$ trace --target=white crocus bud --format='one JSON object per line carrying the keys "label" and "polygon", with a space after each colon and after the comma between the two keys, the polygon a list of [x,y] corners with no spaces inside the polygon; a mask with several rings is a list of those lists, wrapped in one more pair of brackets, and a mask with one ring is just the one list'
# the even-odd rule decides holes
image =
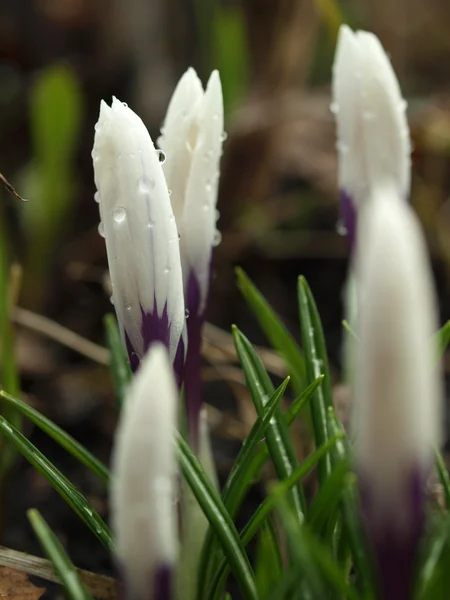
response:
{"label": "white crocus bud", "polygon": [[180,80],[170,102],[158,144],[167,157],[163,167],[180,236],[180,244],[186,308],[189,345],[186,358],[185,383],[186,402],[192,443],[197,446],[198,418],[201,404],[200,395],[200,358],[201,330],[204,320],[211,278],[213,246],[217,245],[220,234],[216,229],[216,209],[220,160],[224,138],[223,127],[224,120],[222,90],[218,72],[213,70],[205,90],[193,68],[189,68]]}
{"label": "white crocus bud", "polygon": [[356,357],[354,406],[355,458],[360,485],[365,519],[378,562],[384,598],[408,598],[419,539],[423,533],[425,500],[424,483],[433,465],[433,449],[440,439],[440,426],[443,421],[441,383],[434,361],[433,335],[437,327],[436,299],[425,243],[418,221],[409,204],[398,199],[396,191],[382,187],[376,197],[362,208],[358,232],[356,271],[359,298],[358,329],[359,344]]}
{"label": "white crocus bud", "polygon": [[97,190],[96,198],[100,205],[101,227],[105,238],[115,307],[120,328],[128,350],[132,366],[135,370],[151,342],[160,341],[168,348],[172,362],[182,363],[181,335],[184,324],[184,303],[178,232],[170,202],[169,193],[160,162],[160,151],[155,149],[149,134],[141,119],[123,103],[114,97],[111,108],[102,100],[92,156]]}
{"label": "white crocus bud", "polygon": [[220,79],[217,71],[212,72],[205,91],[194,69],[189,68],[179,81],[169,105],[161,136],[158,141],[159,146],[166,154],[167,158],[163,166],[167,184],[171,192],[171,200],[179,231],[184,281],[186,291],[190,276],[195,276],[199,290],[198,308],[187,296],[186,305],[191,313],[191,307],[199,312],[204,312],[209,291],[211,254],[217,239],[216,224],[216,210],[220,158],[222,153],[223,131],[223,103]]}
{"label": "white crocus bud", "polygon": [[379,40],[374,34],[363,31],[352,32],[348,26],[343,25],[340,30],[333,69],[332,91],[333,97],[331,109],[335,115],[337,128],[338,174],[341,199],[341,211],[342,221],[352,244],[355,232],[356,214],[361,204],[369,200],[380,186],[391,188],[397,197],[408,200],[410,187],[410,140],[406,114],[406,102],[402,97],[400,88],[391,64]]}
{"label": "white crocus bud", "polygon": [[112,479],[111,498],[112,524],[115,535],[119,570],[122,575],[126,599],[141,600],[170,600],[174,583],[173,576],[178,549],[177,512],[175,503],[177,490],[177,468],[173,435],[177,424],[178,393],[166,348],[161,344],[154,344],[150,348],[131,384],[116,435],[112,463]]}

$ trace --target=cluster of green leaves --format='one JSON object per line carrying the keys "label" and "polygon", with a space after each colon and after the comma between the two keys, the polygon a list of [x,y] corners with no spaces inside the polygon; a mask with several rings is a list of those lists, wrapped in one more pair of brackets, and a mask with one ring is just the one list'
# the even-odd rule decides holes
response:
{"label": "cluster of green leaves", "polygon": [[[376,587],[363,533],[359,522],[355,478],[350,467],[349,444],[344,431],[333,410],[330,372],[321,321],[312,293],[305,279],[300,277],[297,285],[302,349],[243,271],[238,270],[238,286],[270,343],[284,360],[289,375],[279,386],[275,387],[254,347],[237,327],[232,328],[234,343],[257,414],[257,418],[236,459],[221,492],[217,490],[183,436],[178,434],[175,441],[181,471],[209,522],[199,566],[197,600],[216,600],[232,597],[224,591],[231,573],[245,600],[373,599],[376,595]],[[110,530],[88,501],[74,486],[5,416],[0,418],[0,431],[7,442],[24,456],[49,482],[97,538],[114,555],[114,543]],[[445,512],[433,516],[431,532],[424,545],[423,557],[418,570],[416,599],[443,598],[449,583],[445,562],[450,552],[450,520]],[[13,394],[1,390],[0,395],[5,405],[30,420],[107,485],[110,478],[109,469],[79,443],[46,417]],[[39,513],[34,510],[27,515],[70,600],[91,599],[61,545]],[[119,406],[126,400],[126,390],[131,376],[114,319],[106,319],[107,338],[111,354],[111,368]],[[269,461],[273,467],[265,498],[240,532],[236,526],[236,518],[250,488],[262,478],[263,470]],[[296,451],[291,426],[301,413],[311,425],[311,452],[300,460]],[[441,457],[437,453],[437,467],[444,490],[446,506],[450,508],[450,481]],[[450,327],[449,323],[437,334],[436,343],[439,353],[444,351],[449,340]],[[289,387],[296,397],[285,411],[282,401]],[[251,540],[257,543],[254,558],[247,552]],[[316,469],[318,478],[308,477]]]}

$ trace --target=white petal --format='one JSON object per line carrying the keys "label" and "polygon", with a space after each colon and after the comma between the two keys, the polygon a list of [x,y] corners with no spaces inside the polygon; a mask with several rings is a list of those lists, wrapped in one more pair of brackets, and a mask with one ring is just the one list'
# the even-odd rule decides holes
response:
{"label": "white petal", "polygon": [[406,104],[402,97],[398,82],[389,60],[376,35],[362,31],[354,33],[346,26],[342,26],[340,31],[333,70],[333,97],[332,110],[336,113],[339,160],[339,178],[340,188],[350,194],[357,205],[370,197],[379,186],[390,186],[400,198],[408,199],[410,180],[410,147],[409,132],[406,117]]}
{"label": "white petal", "polygon": [[216,219],[215,210],[217,202],[220,157],[222,153],[223,133],[223,100],[219,72],[213,71],[208,82],[201,107],[198,116],[198,132],[187,185],[182,223],[180,230],[183,273],[185,280],[189,275],[190,270],[194,270],[199,281],[202,307],[206,304],[210,272],[209,274],[211,256],[216,227]]}
{"label": "white petal", "polygon": [[374,201],[363,207],[359,224],[357,270],[359,297],[359,342],[355,375],[356,383],[355,410],[356,458],[358,466],[369,480],[374,504],[380,511],[388,511],[414,468],[428,468],[432,463],[433,445],[439,443],[442,418],[442,398],[439,375],[434,363],[433,335],[437,328],[436,302],[427,251],[418,221],[408,204],[398,199],[392,191],[385,188],[377,196]]}
{"label": "white petal", "polygon": [[174,450],[173,434],[177,424],[177,411],[178,397],[172,369],[164,346],[155,343],[144,358],[129,390],[116,435],[112,465],[113,474],[111,496],[113,530],[115,534],[117,555],[121,566],[125,572],[126,580],[138,597],[148,597],[148,590],[157,567],[174,565],[177,553],[177,516],[175,502],[177,486],[177,468]]}
{"label": "white petal", "polygon": [[171,325],[171,356],[173,360],[184,321],[184,306],[178,233],[162,168],[149,133],[140,118],[124,104],[114,98],[111,108],[102,102],[96,130],[93,153],[95,180],[100,198],[101,213],[106,243],[115,306],[121,329],[126,331],[136,352],[143,355],[144,345],[141,329],[142,321],[141,308],[147,312],[157,311],[160,316],[166,304]]}
{"label": "white petal", "polygon": [[190,67],[180,79],[170,101],[161,135],[157,142],[159,146],[166,154],[166,159],[163,168],[171,193],[171,200],[176,222],[180,222],[183,209],[186,186],[192,158],[192,153],[196,140],[196,115],[204,94],[202,85],[194,69]]}

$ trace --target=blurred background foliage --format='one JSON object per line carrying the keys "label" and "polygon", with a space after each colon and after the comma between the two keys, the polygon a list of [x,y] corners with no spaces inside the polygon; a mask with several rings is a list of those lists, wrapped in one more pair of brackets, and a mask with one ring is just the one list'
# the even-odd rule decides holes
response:
{"label": "blurred background foliage", "polygon": [[[227,140],[224,151],[219,202],[222,243],[216,250],[214,286],[209,313],[211,323],[205,334],[205,392],[219,465],[224,470],[254,416],[227,332],[237,322],[254,343],[267,344],[236,289],[234,267],[241,264],[298,340],[295,276],[305,274],[316,297],[327,335],[335,385],[340,382],[342,296],[349,254],[339,227],[334,123],[329,109],[331,68],[337,31],[341,22],[375,31],[388,51],[406,97],[414,145],[412,202],[423,222],[431,252],[441,304],[442,322],[449,317],[450,245],[450,80],[448,66],[450,54],[450,4],[444,0],[19,0],[0,0],[0,170],[29,202],[21,203],[2,189],[0,200],[0,282],[12,306],[5,306],[5,293],[0,293],[1,379],[14,395],[19,384],[14,368],[5,359],[13,334],[23,396],[64,427],[101,458],[107,461],[116,415],[104,347],[103,315],[111,310],[104,241],[98,234],[98,214],[90,153],[100,100],[116,95],[142,116],[155,140],[171,94],[181,73],[192,64],[205,82],[212,68],[220,68],[225,100]],[[35,551],[24,510],[36,505],[68,546],[75,564],[100,572],[106,563],[100,549],[92,553],[70,512],[30,467],[21,463],[4,492],[2,543],[22,550]],[[103,517],[107,511],[104,491],[71,463],[63,466],[71,479],[77,481]],[[31,437],[57,465],[66,460],[46,438],[34,431]],[[263,358],[276,378],[285,375],[278,357],[262,348]],[[335,387],[335,400],[345,413],[349,394],[340,386]],[[8,310],[15,324],[14,333],[5,325]]]}

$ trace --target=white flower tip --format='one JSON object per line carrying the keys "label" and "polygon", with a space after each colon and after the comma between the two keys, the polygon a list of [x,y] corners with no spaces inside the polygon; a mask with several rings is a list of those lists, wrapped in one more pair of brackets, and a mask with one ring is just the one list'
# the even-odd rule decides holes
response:
{"label": "white flower tip", "polygon": [[166,348],[160,344],[154,344],[150,348],[131,384],[116,435],[113,457],[111,500],[113,527],[116,538],[117,556],[124,571],[127,583],[132,589],[141,592],[146,590],[158,566],[175,564],[177,549],[177,517],[174,503],[176,495],[176,463],[173,436],[177,421],[178,394]]}

